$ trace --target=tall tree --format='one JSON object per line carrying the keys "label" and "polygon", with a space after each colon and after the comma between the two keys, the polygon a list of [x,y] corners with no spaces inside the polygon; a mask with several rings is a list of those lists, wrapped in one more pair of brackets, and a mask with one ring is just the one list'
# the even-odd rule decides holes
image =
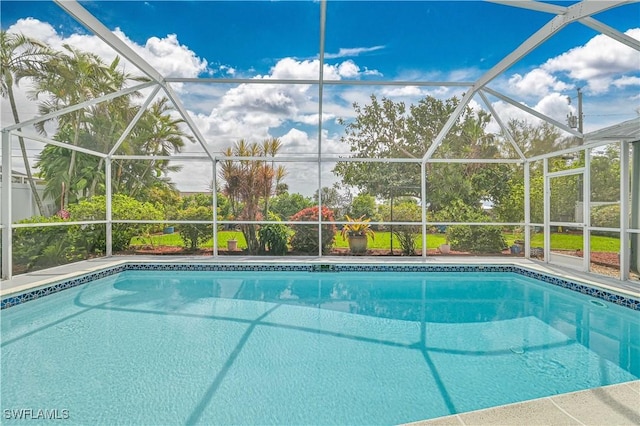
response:
{"label": "tall tree", "polygon": [[[388,198],[392,196],[420,196],[421,182],[420,163],[384,163],[385,158],[422,158],[432,145],[440,131],[460,102],[456,97],[442,100],[429,96],[407,108],[404,103],[386,99],[378,100],[373,94],[368,105],[353,104],[356,116],[352,122],[340,121],[346,126],[341,141],[349,145],[354,158],[380,158],[382,162],[339,162],[333,171],[341,176],[344,184],[356,186],[367,193]],[[493,164],[469,163],[465,164],[447,163],[427,163],[427,194],[431,209],[436,210],[458,198],[470,205],[479,206],[482,200],[498,198],[504,190],[505,177],[509,172],[508,168]],[[490,118],[489,114],[466,107],[434,153],[434,158],[498,158],[502,153],[501,148],[485,130]]]}
{"label": "tall tree", "polygon": [[[155,156],[168,156],[181,152],[186,141],[196,142],[193,136],[185,133],[181,128],[184,119],[172,117],[173,109],[168,99],[163,97],[154,102],[150,108],[142,116],[121,148],[122,153]],[[114,186],[134,197],[145,191],[165,178],[169,172],[176,172],[180,170],[180,166],[171,166],[167,160],[128,161],[120,160],[115,163],[116,171],[114,178]],[[139,107],[130,107],[131,113],[136,113]]]}
{"label": "tall tree", "polygon": [[[43,72],[34,76],[36,83],[35,88],[31,94],[35,100],[43,95],[48,97],[39,103],[39,113],[45,114],[117,91],[124,83],[121,72],[114,66],[106,65],[96,54],[84,52],[69,45],[63,45],[64,50],[43,64]],[[91,134],[90,123],[87,109],[79,109],[70,113],[56,117],[58,128],[64,130],[61,134],[70,138],[63,141],[75,146],[79,146],[83,135]],[[64,188],[63,198],[66,205],[70,200],[70,193],[78,188],[74,186],[79,181],[76,177],[76,171],[78,151],[72,150],[69,157],[68,167],[63,176],[67,183]],[[41,133],[46,134],[45,128],[46,120],[35,125]]]}
{"label": "tall tree", "polygon": [[[562,135],[559,129],[545,122],[538,124],[520,120],[511,120],[507,125],[508,130],[524,154],[528,158],[568,147],[573,143],[573,139]],[[500,220],[508,222],[524,221],[524,172],[520,166],[511,166],[512,172],[506,181],[506,191],[494,202],[494,209]],[[542,161],[531,163],[530,170],[530,200],[531,222],[538,223],[543,223],[543,185],[544,181]],[[554,205],[564,205],[564,211],[570,210],[569,202],[564,202],[563,197],[573,195],[575,204],[575,192],[577,188],[572,185],[571,189],[567,186],[566,191],[553,191]],[[550,160],[550,170],[557,171],[570,167],[565,159],[556,157]],[[505,139],[505,134],[500,136]]]}
{"label": "tall tree", "polygon": [[[32,76],[40,72],[42,64],[54,56],[53,51],[45,44],[39,41],[20,34],[8,33],[2,29],[0,33],[0,72],[2,77],[0,83],[0,95],[8,98],[14,121],[17,125],[20,121],[13,86],[18,84],[22,78]],[[31,191],[41,216],[45,214],[41,198],[37,190],[29,162],[24,139],[20,136],[18,138],[23,161]],[[5,175],[8,179],[12,170],[4,170]]]}
{"label": "tall tree", "polygon": [[[244,140],[240,140],[232,147],[227,148],[224,152],[225,156],[248,157],[264,157],[266,160],[226,160],[221,162],[220,177],[224,181],[223,194],[228,197],[232,212],[236,219],[249,221],[260,220],[266,216],[260,207],[261,203],[268,210],[269,200],[274,194],[279,181],[285,174],[285,170],[282,166],[276,168],[273,160],[281,146],[279,139],[268,139],[261,144],[249,143]],[[256,226],[252,224],[241,224],[240,227],[244,235],[250,253],[257,253],[260,249]]]}

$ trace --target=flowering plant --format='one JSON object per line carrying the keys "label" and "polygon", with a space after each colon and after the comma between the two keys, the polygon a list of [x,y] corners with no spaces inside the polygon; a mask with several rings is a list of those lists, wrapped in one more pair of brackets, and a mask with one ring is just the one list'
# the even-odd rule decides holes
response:
{"label": "flowering plant", "polygon": [[56,215],[62,219],[66,220],[70,218],[70,215],[69,211],[63,208],[57,212]]}

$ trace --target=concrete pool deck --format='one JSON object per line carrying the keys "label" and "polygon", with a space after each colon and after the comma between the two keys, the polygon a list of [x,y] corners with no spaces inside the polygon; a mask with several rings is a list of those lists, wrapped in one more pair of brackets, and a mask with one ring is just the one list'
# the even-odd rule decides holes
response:
{"label": "concrete pool deck", "polygon": [[[98,258],[17,276],[12,279],[0,282],[0,294],[4,296],[81,275],[129,262],[147,263],[291,263],[326,264],[375,263],[404,264],[513,265],[551,274],[572,280],[578,280],[591,285],[640,299],[640,283],[628,281],[624,282],[606,277],[595,276],[524,259],[492,257],[418,258],[345,257],[273,258],[242,256],[225,257],[153,256],[115,256],[108,258]],[[412,423],[410,425],[565,425],[640,425],[640,380],[538,399]]]}
{"label": "concrete pool deck", "polygon": [[517,403],[428,420],[409,423],[410,426],[481,425],[588,425],[596,426],[629,425],[640,425],[640,380],[621,384],[613,385]]}

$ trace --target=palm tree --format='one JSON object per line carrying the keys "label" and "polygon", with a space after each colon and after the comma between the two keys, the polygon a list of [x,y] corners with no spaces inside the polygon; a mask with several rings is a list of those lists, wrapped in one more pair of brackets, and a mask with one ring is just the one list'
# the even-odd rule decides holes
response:
{"label": "palm tree", "polygon": [[[184,119],[171,117],[172,107],[168,99],[163,97],[152,104],[151,108],[144,113],[121,148],[123,153],[154,156],[169,156],[175,153],[179,153],[184,145],[185,139],[195,143],[194,138],[181,130],[180,125],[184,123]],[[149,160],[144,162],[119,161],[116,177],[119,185],[127,183],[129,195],[135,196],[144,190],[150,188],[155,184],[164,182],[164,186],[168,185],[168,181],[159,177],[171,172],[180,171],[181,166],[170,166],[168,160]],[[128,175],[136,177],[127,179],[122,172],[130,168]],[[135,168],[136,172],[131,171]],[[132,112],[136,112],[135,108]]]}
{"label": "palm tree", "polygon": [[[49,94],[48,98],[40,103],[39,112],[44,115],[66,107],[78,104],[105,94],[117,91],[123,84],[119,71],[103,63],[100,57],[94,54],[81,51],[68,45],[63,45],[64,50],[43,64],[43,72],[35,76],[36,86],[30,95],[35,99],[44,94]],[[86,110],[81,109],[55,118],[58,122],[58,128],[65,128],[69,140],[62,140],[76,146],[80,145],[82,134],[90,134],[88,115]],[[70,192],[78,189],[72,185],[76,179],[76,160],[78,153],[73,149],[70,154],[66,176],[67,183],[64,190],[63,197],[66,205],[70,199]],[[46,121],[37,123],[36,127],[41,133],[46,134],[45,127]]]}
{"label": "palm tree", "polygon": [[[286,173],[282,166],[275,168],[274,162],[247,160],[234,161],[228,160],[221,162],[220,176],[224,181],[223,194],[228,197],[231,206],[232,212],[237,219],[244,220],[258,220],[262,217],[267,217],[268,201],[273,194],[277,185]],[[265,141],[261,144],[253,143],[249,144],[244,140],[240,140],[232,147],[227,148],[224,152],[226,156],[249,157],[275,157],[281,146],[281,141],[276,138]],[[243,224],[239,226],[244,234],[250,254],[257,253],[260,248],[255,225],[251,224]],[[266,207],[264,213],[259,210],[261,200]]]}
{"label": "palm tree", "polygon": [[[47,45],[39,41],[20,34],[8,33],[3,30],[0,34],[0,72],[2,77],[0,84],[0,94],[4,97],[8,97],[15,124],[20,123],[13,86],[18,84],[21,78],[32,76],[42,71],[42,65],[55,55]],[[37,205],[40,215],[45,214],[43,205],[34,181],[26,150],[24,138],[18,137],[25,169],[32,194]],[[10,176],[11,171],[7,170],[4,175]]]}

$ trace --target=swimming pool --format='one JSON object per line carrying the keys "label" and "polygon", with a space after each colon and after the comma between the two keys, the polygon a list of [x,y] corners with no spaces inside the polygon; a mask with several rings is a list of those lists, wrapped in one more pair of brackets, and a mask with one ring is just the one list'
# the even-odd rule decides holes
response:
{"label": "swimming pool", "polygon": [[383,424],[407,422],[637,379],[640,375],[639,301],[517,267],[328,265],[164,265],[130,264],[4,299],[2,314],[2,409],[65,410],[70,420],[78,423],[213,424]]}

